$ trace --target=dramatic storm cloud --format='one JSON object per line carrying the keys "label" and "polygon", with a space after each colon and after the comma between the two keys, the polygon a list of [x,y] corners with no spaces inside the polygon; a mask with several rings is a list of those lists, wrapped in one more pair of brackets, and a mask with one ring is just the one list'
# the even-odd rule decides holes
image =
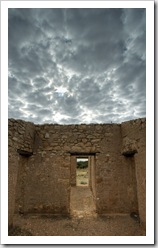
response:
{"label": "dramatic storm cloud", "polygon": [[145,9],[105,9],[9,9],[9,77],[8,82],[9,118],[16,118],[34,122],[35,123],[58,123],[62,124],[77,123],[104,123],[119,122],[146,116],[146,110],[146,32],[146,16]]}

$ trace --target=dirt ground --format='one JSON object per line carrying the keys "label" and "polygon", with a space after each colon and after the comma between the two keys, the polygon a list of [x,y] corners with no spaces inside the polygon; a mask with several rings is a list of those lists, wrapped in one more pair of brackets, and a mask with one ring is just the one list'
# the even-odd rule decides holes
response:
{"label": "dirt ground", "polygon": [[85,217],[90,216],[92,217],[96,216],[96,209],[93,198],[92,192],[89,187],[85,186],[80,187],[80,186],[76,187],[71,187],[70,202],[70,210],[71,216],[76,217]]}
{"label": "dirt ground", "polygon": [[70,217],[49,215],[15,215],[14,217],[13,224],[14,228],[9,229],[9,235],[12,236],[145,236],[145,231],[141,229],[138,218],[131,218],[130,214],[114,215],[110,215],[98,216],[96,213],[96,208],[94,202],[92,193],[89,187],[83,186],[84,187],[79,186],[77,187],[72,187],[70,197]]}
{"label": "dirt ground", "polygon": [[36,215],[24,216],[14,215],[14,228],[9,230],[9,235],[14,236],[145,236],[145,231],[142,230],[138,222],[130,217],[130,215],[123,215],[93,217],[95,216],[90,217],[76,218],[53,216],[48,216]]}

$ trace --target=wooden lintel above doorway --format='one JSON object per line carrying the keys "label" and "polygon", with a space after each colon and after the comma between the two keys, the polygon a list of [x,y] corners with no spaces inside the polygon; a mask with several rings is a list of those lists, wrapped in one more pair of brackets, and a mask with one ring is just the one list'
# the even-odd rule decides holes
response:
{"label": "wooden lintel above doorway", "polygon": [[72,151],[68,151],[70,152],[66,152],[70,154],[70,155],[83,156],[93,156],[91,155],[95,156],[97,153],[101,153],[99,152],[82,152]]}

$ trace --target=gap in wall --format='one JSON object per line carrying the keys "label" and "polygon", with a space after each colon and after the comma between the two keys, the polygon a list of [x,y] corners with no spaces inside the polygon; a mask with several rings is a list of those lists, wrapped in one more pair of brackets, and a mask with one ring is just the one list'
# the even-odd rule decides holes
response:
{"label": "gap in wall", "polygon": [[88,171],[89,173],[88,163],[89,165],[88,161],[88,157],[77,157],[76,160],[76,186],[89,186],[89,178]]}

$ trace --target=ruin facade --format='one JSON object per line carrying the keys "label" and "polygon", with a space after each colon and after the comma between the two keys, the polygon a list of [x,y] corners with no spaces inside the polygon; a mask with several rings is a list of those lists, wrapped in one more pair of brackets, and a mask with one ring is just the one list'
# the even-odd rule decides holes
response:
{"label": "ruin facade", "polygon": [[92,192],[97,214],[129,214],[134,212],[139,214],[141,225],[146,226],[146,119],[142,118],[117,124],[92,124],[68,125],[48,124],[38,125],[20,120],[10,119],[8,121],[9,128],[8,133],[9,137],[8,144],[9,148],[8,153],[8,187],[9,191],[8,202],[8,220],[11,226],[14,213],[27,214],[62,214],[67,215],[71,214],[70,203],[70,196],[71,188],[76,186],[76,158],[88,157],[89,167],[89,186]]}

